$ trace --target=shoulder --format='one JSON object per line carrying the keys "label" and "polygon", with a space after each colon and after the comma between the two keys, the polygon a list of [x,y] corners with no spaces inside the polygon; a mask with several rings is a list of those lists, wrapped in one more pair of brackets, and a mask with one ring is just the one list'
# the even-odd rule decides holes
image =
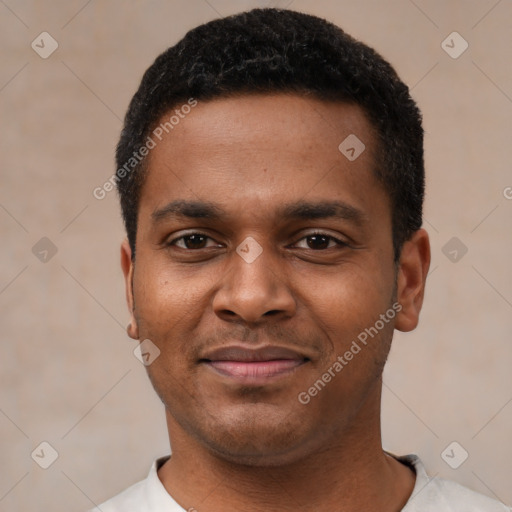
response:
{"label": "shoulder", "polygon": [[145,501],[145,493],[146,481],[143,480],[131,486],[119,494],[98,506],[88,511],[89,512],[121,512],[119,511],[128,512],[146,512]]}
{"label": "shoulder", "polygon": [[157,472],[159,468],[169,457],[167,456],[155,460],[152,465],[148,475],[146,479],[136,483],[114,497],[87,512],[150,512],[156,510],[165,510],[171,512],[182,512],[183,510],[173,499],[167,492],[158,477]]}
{"label": "shoulder", "polygon": [[472,490],[453,481],[443,479],[433,478],[431,482],[437,493],[447,505],[454,509],[463,506],[465,511],[470,512],[509,512],[512,510],[499,501]]}
{"label": "shoulder", "polygon": [[412,493],[402,512],[457,512],[463,510],[467,512],[512,512],[512,509],[506,506],[501,502],[479,493],[453,481],[441,478],[432,478],[427,475],[424,465],[418,456],[412,454],[399,457],[394,456],[401,462],[411,466],[416,471],[416,482]]}

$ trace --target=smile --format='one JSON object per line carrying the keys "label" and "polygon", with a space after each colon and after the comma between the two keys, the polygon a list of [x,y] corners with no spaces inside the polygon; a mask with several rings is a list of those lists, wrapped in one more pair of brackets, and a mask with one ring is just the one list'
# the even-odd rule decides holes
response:
{"label": "smile", "polygon": [[299,367],[308,362],[308,358],[292,350],[281,347],[265,347],[258,349],[249,348],[238,346],[229,346],[212,352],[200,361],[216,373],[225,377],[239,381],[245,384],[260,385],[291,374]]}

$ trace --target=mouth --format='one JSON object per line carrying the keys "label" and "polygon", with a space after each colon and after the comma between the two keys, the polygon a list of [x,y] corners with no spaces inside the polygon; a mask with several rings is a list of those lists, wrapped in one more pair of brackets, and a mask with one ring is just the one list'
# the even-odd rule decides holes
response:
{"label": "mouth", "polygon": [[311,360],[304,355],[284,347],[268,346],[256,349],[240,346],[230,346],[215,350],[207,354],[199,361],[217,374],[245,384],[260,385],[288,376],[293,373],[301,366]]}

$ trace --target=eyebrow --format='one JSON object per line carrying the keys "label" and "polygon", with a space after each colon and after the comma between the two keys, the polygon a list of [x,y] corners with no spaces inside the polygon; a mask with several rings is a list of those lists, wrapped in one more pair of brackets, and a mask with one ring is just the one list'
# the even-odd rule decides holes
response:
{"label": "eyebrow", "polygon": [[220,220],[227,215],[226,214],[223,209],[210,202],[182,200],[176,200],[169,203],[162,208],[155,210],[151,216],[154,222],[159,222],[165,220],[170,220],[176,218],[192,218],[199,219]]}
{"label": "eyebrow", "polygon": [[[287,220],[309,220],[335,218],[350,221],[357,225],[362,225],[368,221],[367,215],[361,210],[342,201],[324,201],[314,202],[301,200],[283,205],[277,210],[276,217]],[[184,200],[175,200],[161,208],[154,211],[151,216],[154,222],[158,223],[163,221],[183,218],[196,219],[203,219],[213,221],[222,221],[228,218],[227,212],[216,204],[211,202]]]}
{"label": "eyebrow", "polygon": [[318,219],[335,218],[350,221],[358,225],[364,224],[367,218],[363,211],[342,201],[329,201],[315,202],[300,201],[285,205],[280,210],[280,215],[287,219],[313,220]]}

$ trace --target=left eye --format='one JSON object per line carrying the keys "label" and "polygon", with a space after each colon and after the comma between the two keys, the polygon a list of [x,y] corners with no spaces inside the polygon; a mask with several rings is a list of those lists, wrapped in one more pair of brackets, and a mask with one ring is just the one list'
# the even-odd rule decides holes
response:
{"label": "left eye", "polygon": [[[320,233],[314,233],[306,236],[302,238],[299,242],[306,241],[307,247],[299,247],[303,248],[315,250],[321,250],[331,248],[335,246],[346,246],[347,244],[329,235]],[[330,245],[332,243],[335,245]]]}

